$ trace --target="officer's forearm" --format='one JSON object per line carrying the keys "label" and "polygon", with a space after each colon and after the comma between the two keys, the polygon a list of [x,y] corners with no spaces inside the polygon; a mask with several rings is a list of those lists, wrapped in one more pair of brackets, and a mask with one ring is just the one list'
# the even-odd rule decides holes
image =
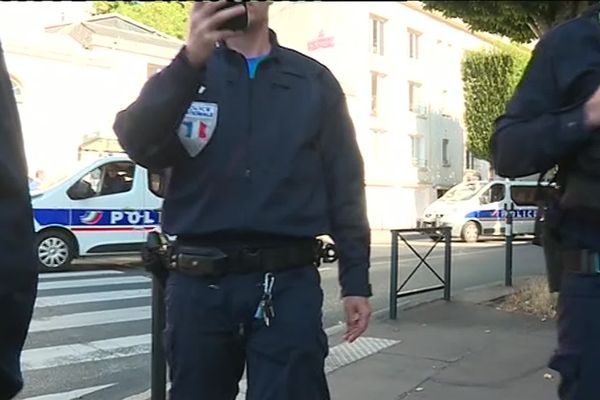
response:
{"label": "officer's forearm", "polygon": [[341,297],[355,296],[368,297],[372,296],[371,287],[369,278],[370,256],[370,234],[367,230],[367,233],[360,236],[344,238],[338,238],[336,241],[337,250],[339,254],[339,281],[341,289]]}
{"label": "officer's forearm", "polygon": [[549,170],[560,161],[576,152],[590,137],[589,131],[584,124],[583,104],[562,112],[544,114],[536,118],[528,119],[518,119],[505,116],[499,119],[496,124],[496,130],[491,141],[493,165],[499,175],[510,178],[514,178],[531,175]]}
{"label": "officer's forearm", "polygon": [[371,297],[371,288],[369,282],[370,232],[366,209],[364,163],[358,145],[354,128],[341,87],[333,79],[329,82],[332,86],[327,93],[329,97],[321,137],[321,147],[323,162],[323,172],[326,185],[332,235],[339,253],[339,280],[343,297],[354,296]]}
{"label": "officer's forearm", "polygon": [[183,156],[184,151],[177,138],[177,129],[204,79],[204,71],[200,71],[191,66],[181,51],[169,66],[148,80],[144,86],[137,100],[126,109],[117,115],[114,125],[114,129],[124,150],[137,162],[146,167],[163,168],[170,166],[178,157]]}
{"label": "officer's forearm", "polygon": [[347,140],[347,146],[341,145],[336,149],[339,153],[326,165],[326,176],[329,189],[328,194],[332,236],[336,244],[339,256],[339,279],[343,297],[352,296],[360,296],[367,297],[371,296],[368,271],[370,264],[370,229],[367,216],[363,165],[361,155],[353,140]]}
{"label": "officer's forearm", "polygon": [[[366,211],[365,188],[361,165],[356,161],[356,166],[349,162],[347,167],[356,171],[356,176],[339,173],[330,177],[330,188],[329,194],[332,235],[335,242],[339,258],[339,281],[342,292],[342,297],[353,296],[360,296],[367,297],[371,296],[371,290],[369,282],[370,252],[370,229]],[[352,159],[359,160],[361,155],[355,155]],[[338,168],[331,167],[334,171]]]}

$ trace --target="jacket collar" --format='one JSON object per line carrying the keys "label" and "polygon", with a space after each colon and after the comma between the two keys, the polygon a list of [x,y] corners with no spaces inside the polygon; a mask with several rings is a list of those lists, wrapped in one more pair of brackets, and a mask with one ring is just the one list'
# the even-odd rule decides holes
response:
{"label": "jacket collar", "polygon": [[[271,29],[269,29],[269,38],[271,45],[271,50],[268,57],[281,61],[282,54],[282,50],[277,37],[276,33]],[[233,50],[229,49],[225,41],[220,41],[217,45],[220,50],[224,52],[233,52]]]}
{"label": "jacket collar", "polygon": [[[269,36],[271,44],[271,50],[267,57],[267,58],[278,65],[279,75],[285,75],[304,76],[305,72],[291,59],[289,58],[288,53],[285,48],[280,45],[276,33],[271,29],[269,29]],[[220,53],[223,61],[227,64],[226,69],[227,80],[233,82],[238,79],[241,72],[238,62],[242,56],[238,53],[228,48],[226,44],[220,41],[216,50]],[[288,78],[281,78],[287,81]],[[237,62],[234,61],[237,57]]]}

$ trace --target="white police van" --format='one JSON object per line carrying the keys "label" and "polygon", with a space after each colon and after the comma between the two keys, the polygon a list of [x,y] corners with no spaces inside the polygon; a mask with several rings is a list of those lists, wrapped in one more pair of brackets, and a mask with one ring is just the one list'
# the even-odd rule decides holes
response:
{"label": "white police van", "polygon": [[417,227],[437,227],[446,226],[452,228],[452,236],[470,243],[477,242],[481,236],[500,236],[505,235],[506,207],[514,207],[513,231],[514,235],[526,235],[534,233],[534,226],[538,208],[536,197],[538,186],[538,181],[525,181],[497,180],[495,181],[469,181],[461,183],[453,187],[440,198],[427,207],[422,218],[417,221]]}
{"label": "white police van", "polygon": [[150,231],[159,230],[162,200],[163,181],[160,174],[151,172],[131,161],[125,154],[102,158],[85,164],[74,174],[31,191],[38,263],[41,270],[46,271],[64,270],[74,258],[88,256],[125,254],[138,252]]}

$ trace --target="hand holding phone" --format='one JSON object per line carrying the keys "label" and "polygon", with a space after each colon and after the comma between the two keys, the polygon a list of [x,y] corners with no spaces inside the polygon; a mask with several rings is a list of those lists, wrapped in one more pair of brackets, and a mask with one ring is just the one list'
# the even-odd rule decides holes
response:
{"label": "hand holding phone", "polygon": [[204,66],[214,50],[216,42],[224,40],[237,34],[236,29],[244,22],[244,29],[247,22],[247,11],[244,4],[225,1],[197,1],[192,7],[190,18],[190,26],[189,33],[186,45],[186,55],[190,63],[195,67],[200,68]]}
{"label": "hand holding phone", "polygon": [[229,1],[223,10],[234,7],[243,6],[244,8],[244,13],[232,18],[225,23],[221,28],[222,30],[241,31],[245,30],[248,25],[248,13],[247,9],[246,2],[239,2]]}

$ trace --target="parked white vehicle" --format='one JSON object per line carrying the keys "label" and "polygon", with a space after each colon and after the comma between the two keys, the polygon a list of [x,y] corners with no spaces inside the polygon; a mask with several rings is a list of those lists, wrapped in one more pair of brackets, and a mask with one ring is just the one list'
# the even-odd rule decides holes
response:
{"label": "parked white vehicle", "polygon": [[95,255],[112,255],[138,252],[150,231],[159,230],[162,201],[161,197],[163,181],[160,174],[150,172],[136,164],[123,154],[99,159],[84,165],[74,174],[39,188],[31,192],[38,261],[41,270],[50,271],[61,270],[67,267],[74,258]]}
{"label": "parked white vehicle", "polygon": [[506,207],[514,207],[513,231],[514,235],[526,235],[534,233],[534,226],[538,208],[536,200],[538,185],[537,181],[498,181],[474,181],[464,182],[452,188],[443,196],[427,207],[422,218],[417,221],[417,227],[452,227],[452,237],[462,238],[465,242],[477,242],[481,236],[500,236],[505,235]]}

